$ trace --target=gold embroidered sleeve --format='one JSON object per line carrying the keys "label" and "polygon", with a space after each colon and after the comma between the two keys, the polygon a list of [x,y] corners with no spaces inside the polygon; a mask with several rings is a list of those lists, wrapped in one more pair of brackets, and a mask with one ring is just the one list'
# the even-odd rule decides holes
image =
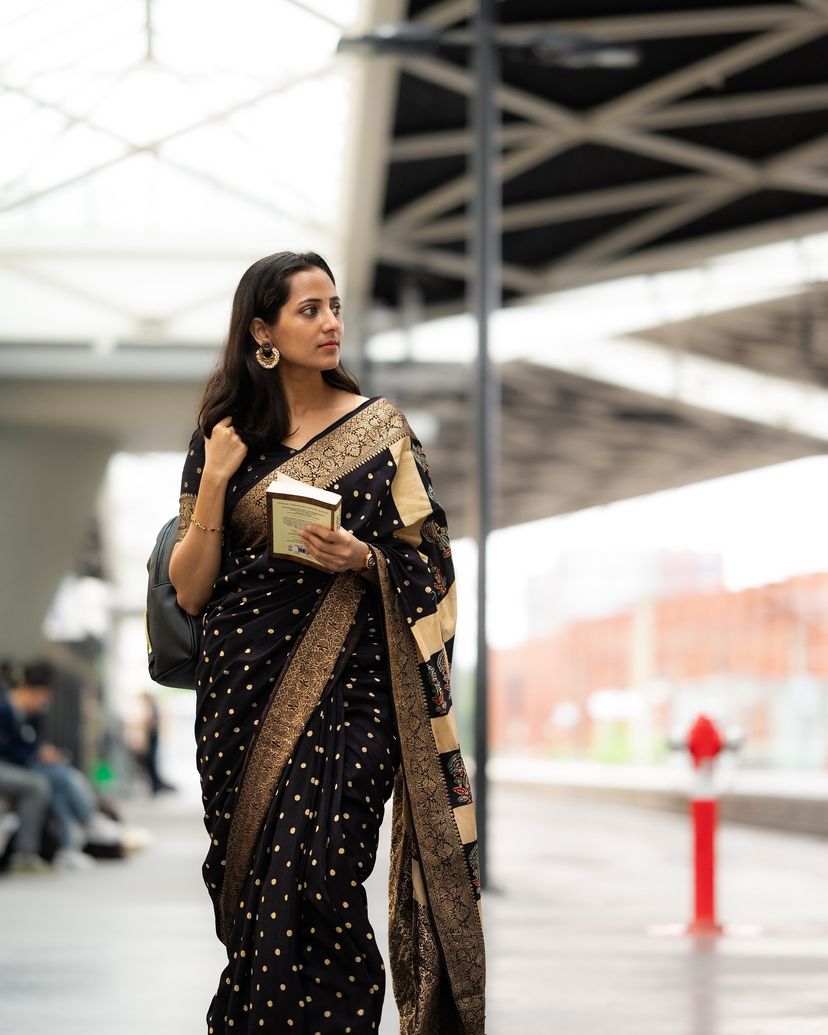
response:
{"label": "gold embroidered sleeve", "polygon": [[176,542],[180,542],[185,536],[195,509],[205,459],[204,440],[200,430],[196,428],[191,438],[182,471],[179,501],[179,517]]}
{"label": "gold embroidered sleeve", "polygon": [[179,507],[179,521],[176,542],[181,542],[185,536],[195,509],[197,495],[190,493],[184,493],[180,496]]}

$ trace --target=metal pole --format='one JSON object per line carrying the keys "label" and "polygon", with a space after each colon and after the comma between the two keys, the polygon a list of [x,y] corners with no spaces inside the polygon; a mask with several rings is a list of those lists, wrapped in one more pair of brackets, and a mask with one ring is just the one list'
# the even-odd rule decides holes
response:
{"label": "metal pole", "polygon": [[478,0],[474,22],[476,90],[473,106],[474,136],[474,208],[472,297],[478,332],[476,422],[478,468],[477,649],[475,706],[475,790],[481,886],[487,887],[487,825],[488,811],[486,766],[488,755],[488,682],[489,676],[487,634],[487,545],[497,491],[499,428],[499,388],[489,354],[489,316],[500,303],[499,209],[500,198],[495,147],[497,120],[494,92],[498,70],[495,34],[495,0]]}

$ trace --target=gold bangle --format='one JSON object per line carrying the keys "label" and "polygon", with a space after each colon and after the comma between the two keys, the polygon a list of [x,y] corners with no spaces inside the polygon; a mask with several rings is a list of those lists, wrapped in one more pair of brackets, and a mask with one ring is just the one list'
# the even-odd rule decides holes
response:
{"label": "gold bangle", "polygon": [[206,526],[201,523],[191,514],[190,522],[195,525],[199,528],[205,531],[210,532],[214,532],[223,533],[224,529],[224,526],[216,527],[210,527]]}

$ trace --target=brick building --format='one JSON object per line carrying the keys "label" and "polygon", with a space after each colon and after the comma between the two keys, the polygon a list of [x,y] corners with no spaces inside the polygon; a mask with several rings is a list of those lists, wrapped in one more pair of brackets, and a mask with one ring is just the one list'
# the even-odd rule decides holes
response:
{"label": "brick building", "polygon": [[669,733],[684,728],[699,710],[708,711],[724,723],[739,725],[746,734],[744,757],[753,764],[821,768],[828,762],[828,573],[816,573],[737,592],[722,589],[640,600],[608,616],[570,620],[514,649],[495,651],[492,661],[491,741],[495,752],[644,762],[664,754]]}

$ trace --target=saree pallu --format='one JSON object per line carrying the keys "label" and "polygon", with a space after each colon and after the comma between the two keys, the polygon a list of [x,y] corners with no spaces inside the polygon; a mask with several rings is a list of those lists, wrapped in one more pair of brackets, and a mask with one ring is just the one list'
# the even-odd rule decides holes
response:
{"label": "saree pallu", "polygon": [[[363,883],[373,869],[385,804],[393,791],[391,866],[389,880],[389,945],[391,972],[403,1035],[484,1035],[484,958],[474,805],[454,722],[449,680],[455,623],[455,586],[446,521],[431,484],[425,454],[402,413],[386,399],[376,397],[360,404],[298,450],[249,453],[228,487],[224,522],[228,538],[226,560],[203,618],[202,652],[197,671],[197,759],[210,846],[202,871],[228,961],[207,1016],[210,1035],[251,1032],[367,1035],[378,1030],[386,977],[368,917]],[[371,547],[377,561],[378,587],[350,572],[332,575],[305,563],[272,559],[266,549],[266,489],[276,471],[343,495],[342,524]],[[195,504],[204,457],[203,438],[193,435],[182,479],[179,538],[184,536]]]}

